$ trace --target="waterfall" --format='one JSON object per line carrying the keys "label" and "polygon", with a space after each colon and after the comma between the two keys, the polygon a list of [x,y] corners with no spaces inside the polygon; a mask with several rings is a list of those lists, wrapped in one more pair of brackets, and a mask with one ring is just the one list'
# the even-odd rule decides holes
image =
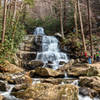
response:
{"label": "waterfall", "polygon": [[40,60],[44,62],[45,66],[48,64],[51,64],[49,65],[53,66],[54,69],[58,69],[59,67],[60,65],[61,67],[60,62],[67,63],[69,61],[67,55],[64,53],[60,51],[59,46],[59,42],[56,37],[52,36],[43,35],[42,38],[42,45],[41,43],[42,47],[42,51],[37,53],[37,55],[36,60]]}

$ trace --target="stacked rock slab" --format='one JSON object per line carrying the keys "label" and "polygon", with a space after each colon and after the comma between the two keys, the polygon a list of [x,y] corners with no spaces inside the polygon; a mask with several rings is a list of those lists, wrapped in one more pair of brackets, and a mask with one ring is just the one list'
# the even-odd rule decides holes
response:
{"label": "stacked rock slab", "polygon": [[[35,60],[36,59],[37,51],[41,50],[41,46],[42,38],[41,36],[28,35],[27,34],[24,38],[22,43],[20,43],[19,48],[19,49],[16,55],[17,61],[16,65],[17,64],[20,64],[18,66],[24,67],[26,69],[32,69],[32,67],[35,67],[30,63],[31,61],[35,63],[34,59]],[[35,42],[38,41],[38,43]],[[39,66],[39,61],[38,64]]]}

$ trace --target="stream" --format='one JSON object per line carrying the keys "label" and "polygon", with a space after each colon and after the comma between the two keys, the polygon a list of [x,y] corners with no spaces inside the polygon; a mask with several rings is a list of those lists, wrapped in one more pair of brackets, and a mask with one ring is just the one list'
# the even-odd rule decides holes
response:
{"label": "stream", "polygon": [[[59,42],[56,37],[52,36],[49,36],[45,35],[44,30],[42,28],[38,28],[36,29],[34,34],[36,35],[35,38],[36,36],[35,40],[36,44],[38,41],[37,37],[39,32],[39,35],[42,35],[42,47],[41,51],[37,52],[37,55],[36,60],[40,60],[44,62],[44,66],[43,67],[49,66],[50,67],[54,69],[55,70],[59,68],[61,66],[63,66],[63,64],[68,63],[69,60],[67,54],[62,52],[61,51],[59,47]],[[7,100],[22,100],[10,95],[11,92],[15,85],[12,85],[8,84],[9,88],[10,87],[7,92],[0,92],[2,96],[3,95],[6,99]],[[94,98],[92,99],[88,96],[83,97],[83,96],[79,94],[79,100],[100,100],[99,98]],[[38,78],[34,78],[32,84],[36,84],[41,83],[40,79]],[[76,80],[71,83],[72,84],[78,86],[78,80]],[[66,71],[65,73],[65,75],[64,79],[70,79],[67,75]],[[66,84],[62,82],[61,84]]]}

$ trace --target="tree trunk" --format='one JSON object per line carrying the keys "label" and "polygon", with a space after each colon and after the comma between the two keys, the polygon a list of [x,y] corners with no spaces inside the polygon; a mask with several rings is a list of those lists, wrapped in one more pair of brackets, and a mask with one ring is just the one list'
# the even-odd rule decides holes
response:
{"label": "tree trunk", "polygon": [[3,40],[1,40],[3,44],[5,40],[6,25],[6,20],[7,8],[7,0],[4,0],[4,7],[3,14],[3,18],[2,31],[2,35],[1,39]]}
{"label": "tree trunk", "polygon": [[78,11],[80,19],[81,31],[83,44],[84,48],[84,52],[88,51],[86,49],[85,37],[84,34],[83,23],[81,11],[80,7],[80,3],[79,0],[77,0],[78,4]]}
{"label": "tree trunk", "polygon": [[[63,5],[64,3],[64,28],[66,29],[66,21],[67,17],[66,12],[66,0],[64,0]],[[67,30],[65,30],[65,31],[66,31]]]}
{"label": "tree trunk", "polygon": [[0,9],[1,7],[1,0],[0,1]]}
{"label": "tree trunk", "polygon": [[91,0],[87,0],[87,4],[88,16],[88,23],[89,29],[90,39],[90,43],[91,53],[92,58],[93,56],[93,48],[92,35],[92,27],[91,14],[90,1]]}
{"label": "tree trunk", "polygon": [[63,9],[62,0],[60,0],[60,17],[61,29],[62,38],[64,39],[64,35],[63,22]]}
{"label": "tree trunk", "polygon": [[78,15],[77,10],[78,12],[77,0],[75,0],[74,3],[75,7],[74,11],[74,15],[75,27],[76,34],[78,34]]}
{"label": "tree trunk", "polygon": [[[17,5],[16,7],[17,1],[18,0],[15,0],[14,3],[14,10],[13,14],[12,25],[14,25],[16,18],[16,13],[17,7],[16,9]],[[14,31],[12,34],[12,39],[14,39]]]}

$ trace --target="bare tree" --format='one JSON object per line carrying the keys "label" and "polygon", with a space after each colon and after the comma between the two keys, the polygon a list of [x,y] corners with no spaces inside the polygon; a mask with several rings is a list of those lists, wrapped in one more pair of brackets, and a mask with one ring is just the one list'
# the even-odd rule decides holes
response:
{"label": "bare tree", "polygon": [[4,0],[4,6],[3,15],[3,19],[2,30],[2,34],[1,39],[3,40],[1,40],[3,44],[5,40],[6,25],[6,20],[7,8],[7,0]]}
{"label": "bare tree", "polygon": [[81,11],[80,4],[79,0],[77,0],[78,6],[78,11],[80,19],[81,31],[83,44],[84,48],[84,52],[88,51],[86,49],[86,45],[84,33],[83,24],[82,15]]}
{"label": "bare tree", "polygon": [[74,5],[75,7],[74,12],[74,16],[75,26],[76,34],[78,34],[78,11],[77,13],[78,9],[77,0],[74,0]]}
{"label": "bare tree", "polygon": [[92,58],[93,56],[93,48],[92,35],[92,27],[91,14],[90,1],[91,0],[87,0],[87,4],[88,16],[88,23],[89,29],[90,39],[90,43],[91,53]]}
{"label": "bare tree", "polygon": [[64,39],[64,34],[63,21],[63,5],[62,0],[60,0],[60,17],[61,29],[62,38]]}

